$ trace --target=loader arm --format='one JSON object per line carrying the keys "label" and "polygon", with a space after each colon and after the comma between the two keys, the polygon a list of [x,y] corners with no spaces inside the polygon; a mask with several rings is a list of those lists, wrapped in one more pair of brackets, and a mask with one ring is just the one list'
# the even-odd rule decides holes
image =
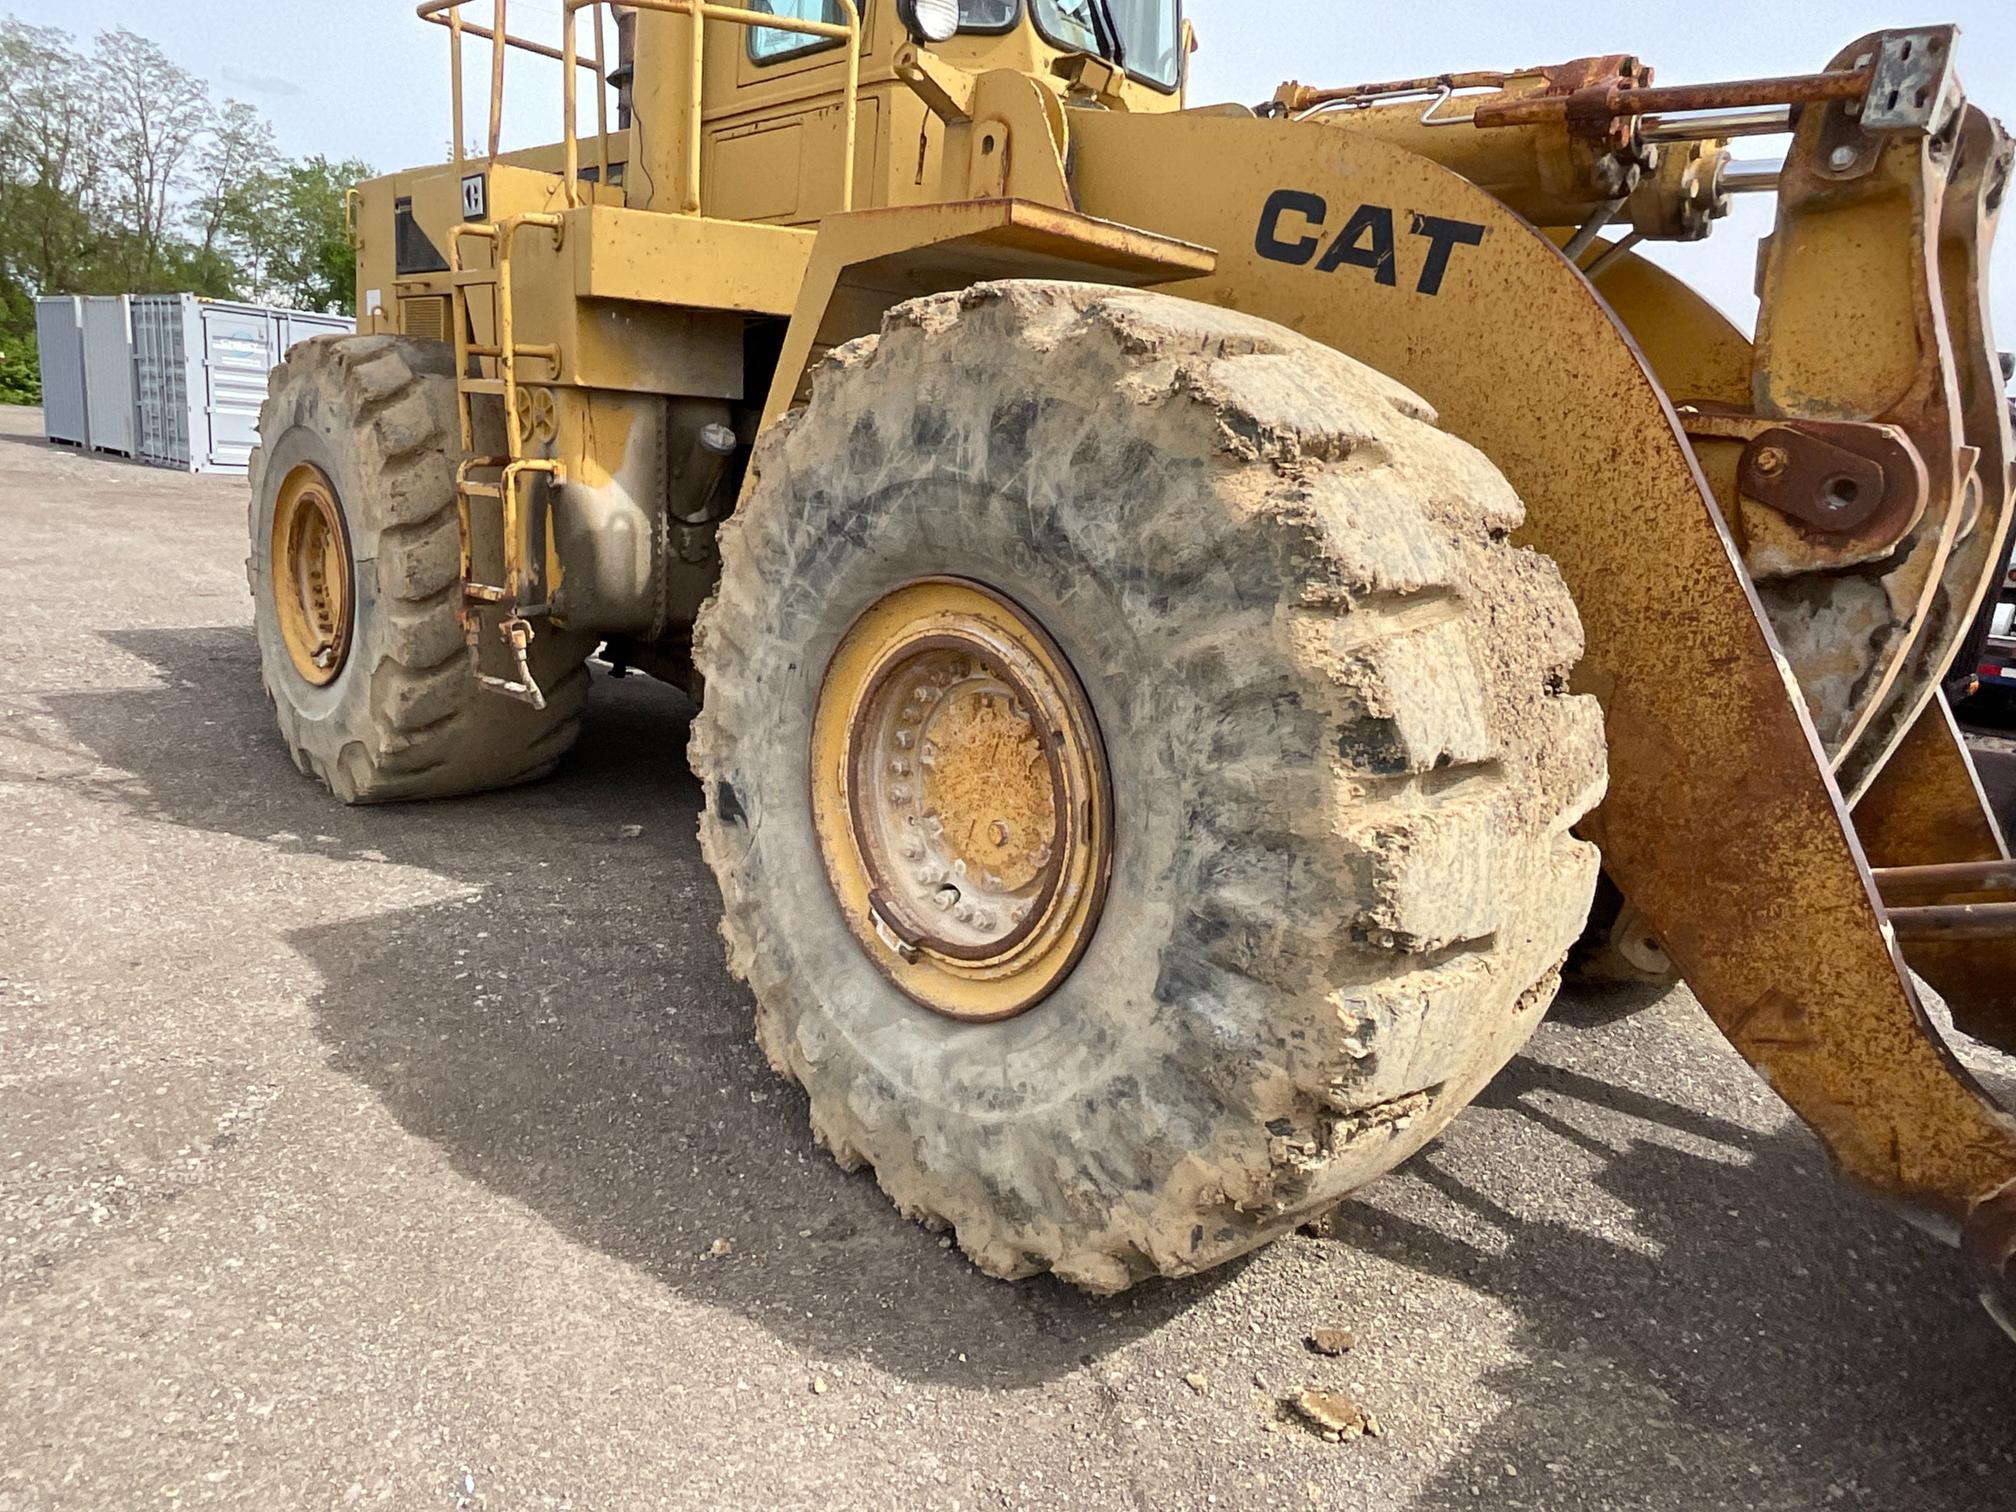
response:
{"label": "loader arm", "polygon": [[[1504,471],[1528,505],[1524,540],[1559,562],[1579,605],[1589,645],[1579,682],[1606,705],[1611,751],[1611,795],[1586,825],[1623,892],[1639,908],[1717,1024],[1822,1138],[1849,1177],[1971,1248],[1999,1275],[2008,1273],[2016,1197],[2016,1119],[1994,1104],[1948,1051],[1922,1010],[1815,727],[1672,403],[1619,318],[1551,241],[1478,186],[1416,155],[1375,140],[1287,121],[1192,115],[1158,120],[1089,114],[1073,121],[1074,187],[1087,213],[1218,249],[1217,271],[1173,291],[1275,319],[1405,380]],[[1142,173],[1142,163],[1185,164],[1183,175]]]}

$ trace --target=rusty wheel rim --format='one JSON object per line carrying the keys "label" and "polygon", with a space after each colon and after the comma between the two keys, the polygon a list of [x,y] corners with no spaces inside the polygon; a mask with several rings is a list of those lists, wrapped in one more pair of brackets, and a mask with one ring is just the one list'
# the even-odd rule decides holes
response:
{"label": "rusty wheel rim", "polygon": [[987,1023],[1025,1013],[1061,985],[1088,947],[1103,906],[1112,860],[1111,799],[1104,748],[1089,703],[1061,650],[1036,621],[1014,603],[976,582],[935,578],[907,584],[876,603],[849,629],[827,669],[813,723],[812,797],[815,826],[826,869],[851,930],[869,958],[915,1002],[954,1019]]}
{"label": "rusty wheel rim", "polygon": [[346,531],[333,486],[319,468],[305,463],[293,468],[282,482],[276,501],[271,538],[271,584],[280,631],[295,673],[312,686],[326,686],[340,673],[350,646],[353,616],[352,567]]}

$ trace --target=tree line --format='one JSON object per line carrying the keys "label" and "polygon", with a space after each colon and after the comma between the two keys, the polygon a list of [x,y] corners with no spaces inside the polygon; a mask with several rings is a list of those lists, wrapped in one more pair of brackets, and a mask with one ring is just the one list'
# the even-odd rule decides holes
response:
{"label": "tree line", "polygon": [[251,104],[213,98],[206,84],[142,36],[121,28],[99,33],[87,48],[61,29],[30,25],[0,16],[0,402],[35,402],[41,393],[35,368],[34,297],[45,294],[186,292],[326,312],[354,312],[354,247],[344,221],[344,192],[373,171],[361,162],[312,156],[292,160],[279,153],[271,126]]}

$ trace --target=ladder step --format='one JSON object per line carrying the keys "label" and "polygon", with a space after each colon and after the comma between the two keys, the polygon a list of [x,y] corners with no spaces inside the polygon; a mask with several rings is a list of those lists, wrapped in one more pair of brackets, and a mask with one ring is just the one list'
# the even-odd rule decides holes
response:
{"label": "ladder step", "polygon": [[[538,360],[558,364],[558,347],[551,343],[519,343],[513,347],[514,358]],[[502,350],[494,344],[470,344],[465,349],[468,356],[479,358],[494,359],[500,356]]]}
{"label": "ladder step", "polygon": [[505,385],[502,379],[464,377],[458,380],[458,391],[465,395],[482,395],[502,397],[506,391]]}
{"label": "ladder step", "polygon": [[498,499],[503,498],[503,491],[500,485],[464,481],[462,491],[465,496]]}
{"label": "ladder step", "polygon": [[453,285],[457,287],[475,287],[492,286],[498,284],[498,276],[494,269],[455,270],[451,276]]}

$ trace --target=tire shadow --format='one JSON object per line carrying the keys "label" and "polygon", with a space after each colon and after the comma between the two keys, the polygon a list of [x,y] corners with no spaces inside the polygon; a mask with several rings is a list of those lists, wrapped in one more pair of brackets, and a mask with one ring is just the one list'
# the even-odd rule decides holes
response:
{"label": "tire shadow", "polygon": [[1592,982],[1574,982],[1572,992],[1566,990],[1549,1011],[1549,1021],[1587,1029],[1595,1029],[1622,1022],[1654,1007],[1673,992],[1671,984]]}
{"label": "tire shadow", "polygon": [[913,1379],[1015,1386],[1051,1380],[1156,1329],[1237,1272],[1143,1288],[1103,1304],[1049,1279],[1010,1286],[982,1275],[935,1236],[898,1216],[867,1175],[844,1175],[811,1140],[802,1093],[770,1072],[753,1042],[751,999],[727,973],[718,936],[719,894],[696,843],[701,794],[683,759],[690,704],[649,679],[598,677],[579,745],[554,778],[506,794],[383,808],[345,808],[291,766],[261,690],[251,630],[231,627],[113,632],[108,640],[158,669],[166,688],[51,695],[46,701],[68,734],[101,764],[57,779],[151,819],[223,833],[315,857],[400,863],[467,884],[466,896],[285,936],[323,978],[313,1010],[332,1065],[371,1089],[406,1129],[442,1148],[456,1167],[584,1243],[638,1267],[683,1296],[736,1311],[814,1356],[858,1357]]}
{"label": "tire shadow", "polygon": [[[1954,1255],[1837,1183],[1817,1142],[1796,1124],[1766,1135],[1682,1105],[1647,1087],[1685,1086],[1703,1071],[1687,1063],[1684,1036],[1607,1030],[1620,1079],[1599,1078],[1550,1062],[1577,1034],[1552,1027],[1488,1089],[1471,1113],[1385,1187],[1339,1212],[1334,1240],[1429,1275],[1455,1279],[1503,1303],[1517,1320],[1509,1345],[1518,1363],[1491,1371],[1483,1383],[1500,1405],[1471,1442],[1415,1499],[1415,1508],[1531,1507],[1955,1509],[2016,1508],[2016,1454],[2008,1408],[2016,1398],[2016,1351],[1974,1300],[1974,1282]],[[1589,1181],[1623,1209],[1626,1234],[1559,1220],[1531,1184],[1503,1177],[1504,1163],[1551,1141],[1595,1167]],[[1747,1076],[1732,1055],[1710,1075]]]}
{"label": "tire shadow", "polygon": [[[381,809],[345,809],[290,766],[264,699],[247,627],[120,631],[107,639],[158,669],[163,687],[46,695],[67,736],[95,757],[52,779],[151,819],[242,837],[290,854],[400,863],[467,885],[465,896],[286,936],[323,978],[313,1011],[330,1059],[464,1174],[691,1300],[734,1311],[811,1356],[860,1359],[911,1380],[1014,1388],[1053,1380],[1158,1330],[1238,1273],[1239,1266],[1098,1303],[1047,1279],[1010,1286],[983,1276],[891,1208],[867,1175],[846,1176],[810,1141],[801,1093],[772,1075],[753,1044],[749,996],[726,972],[715,928],[720,902],[694,837],[701,796],[683,761],[688,705],[657,683],[598,678],[580,745],[556,777],[509,794]],[[1764,1134],[1686,1107],[1687,1087],[1706,1078],[1725,1102],[1751,1075],[1724,1050],[1706,1071],[1656,1008],[1636,1019],[1568,1008],[1438,1143],[1336,1216],[1337,1242],[1499,1300],[1513,1315],[1517,1360],[1483,1382],[1499,1404],[1460,1458],[1427,1484],[1417,1507],[2016,1507],[2008,1404],[2016,1399],[2016,1351],[1988,1324],[1949,1254],[1837,1185],[1803,1131]],[[1634,1242],[1526,1206],[1516,1166],[1527,1148],[1564,1141],[1593,1165],[1586,1181],[1626,1211]],[[1451,1205],[1493,1241],[1450,1234]],[[1766,1480],[1744,1470],[1752,1446]]]}

